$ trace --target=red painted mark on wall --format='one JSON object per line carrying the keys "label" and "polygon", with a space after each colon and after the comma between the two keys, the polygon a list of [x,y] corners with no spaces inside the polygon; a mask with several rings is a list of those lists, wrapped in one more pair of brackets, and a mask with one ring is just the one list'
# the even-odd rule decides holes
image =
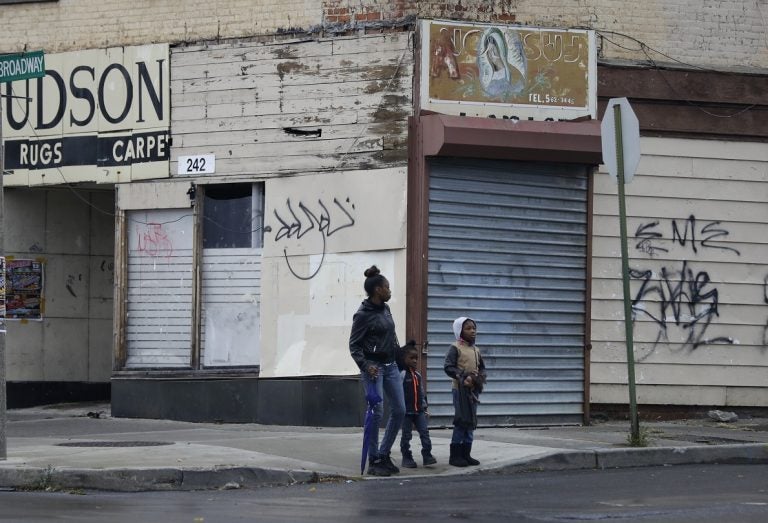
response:
{"label": "red painted mark on wall", "polygon": [[161,257],[170,258],[173,254],[173,242],[163,228],[163,224],[159,223],[146,223],[144,232],[140,230],[139,226],[137,226],[137,238],[138,240],[137,251],[152,257]]}

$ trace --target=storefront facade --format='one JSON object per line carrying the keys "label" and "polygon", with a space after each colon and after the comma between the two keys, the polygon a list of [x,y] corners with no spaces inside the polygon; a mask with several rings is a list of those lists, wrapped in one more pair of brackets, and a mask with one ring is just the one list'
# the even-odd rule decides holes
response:
{"label": "storefront facade", "polygon": [[[43,318],[8,319],[8,390],[44,388],[48,399],[76,397],[62,391],[110,391],[114,415],[306,425],[353,425],[360,422],[362,397],[346,344],[352,315],[363,298],[363,270],[374,263],[390,278],[399,338],[419,343],[436,425],[450,422],[450,400],[442,363],[455,316],[476,316],[491,378],[481,413],[483,424],[514,425],[585,422],[594,408],[620,410],[627,400],[616,186],[602,170],[599,122],[608,98],[628,96],[640,121],[642,158],[627,197],[639,402],[651,406],[765,407],[765,345],[764,195],[768,168],[764,53],[749,54],[712,34],[708,56],[621,20],[605,28],[577,9],[562,8],[558,20],[538,13],[533,2],[487,10],[473,1],[462,14],[418,13],[408,2],[386,7],[328,2],[305,8],[291,2],[274,16],[291,16],[293,31],[244,7],[239,18],[217,12],[180,34],[154,25],[158,6],[136,6],[145,33],[124,32],[119,43],[85,27],[76,47],[55,37],[23,43],[48,49],[50,74],[39,87],[13,84],[14,92],[45,93],[40,104],[3,101],[6,145],[7,258],[44,263]],[[2,6],[20,17],[57,12],[66,6],[42,4],[34,7]],[[648,59],[650,47],[711,72]],[[0,42],[16,51],[24,37],[10,30]],[[744,41],[760,41],[760,27],[744,26]],[[660,7],[655,18],[677,20],[671,7]],[[632,52],[627,34],[647,45]],[[600,21],[606,8],[598,1],[591,8]],[[706,28],[718,16],[701,12]]]}

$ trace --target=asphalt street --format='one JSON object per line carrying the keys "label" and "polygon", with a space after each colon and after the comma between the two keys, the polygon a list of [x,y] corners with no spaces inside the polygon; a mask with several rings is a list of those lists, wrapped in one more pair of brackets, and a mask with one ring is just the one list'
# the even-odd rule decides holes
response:
{"label": "asphalt street", "polygon": [[768,520],[768,472],[764,465],[685,465],[681,466],[504,474],[488,473],[470,476],[403,479],[396,481],[345,481],[243,490],[225,490],[198,492],[168,492],[112,493],[96,491],[46,492],[0,492],[0,523],[28,523],[65,521],[122,523],[151,522],[174,523],[284,522],[379,522],[442,521],[513,522],[634,521],[666,523],[763,523]]}

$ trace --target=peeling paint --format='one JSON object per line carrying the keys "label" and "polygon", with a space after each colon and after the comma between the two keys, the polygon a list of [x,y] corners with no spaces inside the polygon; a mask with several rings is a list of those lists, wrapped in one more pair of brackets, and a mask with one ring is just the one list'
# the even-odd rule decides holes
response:
{"label": "peeling paint", "polygon": [[366,85],[363,90],[364,94],[373,94],[378,93],[384,91],[387,87],[388,82],[384,81],[373,81]]}
{"label": "peeling paint", "polygon": [[308,69],[308,67],[304,65],[297,62],[282,62],[277,65],[277,71],[281,81],[283,81],[286,74],[291,74],[300,71]]}
{"label": "peeling paint", "polygon": [[293,47],[280,47],[272,50],[275,58],[282,60],[294,60],[298,58],[297,48]]}

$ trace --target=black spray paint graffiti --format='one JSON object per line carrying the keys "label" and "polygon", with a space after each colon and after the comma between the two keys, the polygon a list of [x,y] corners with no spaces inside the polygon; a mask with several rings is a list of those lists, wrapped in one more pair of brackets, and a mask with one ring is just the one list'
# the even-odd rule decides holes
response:
{"label": "black spray paint graffiti", "polygon": [[[710,284],[709,274],[704,271],[695,272],[688,265],[688,261],[683,261],[680,271],[671,271],[663,266],[660,276],[655,281],[651,270],[641,271],[630,269],[630,277],[643,281],[632,302],[634,314],[644,314],[653,320],[659,327],[659,333],[654,344],[669,341],[669,328],[674,325],[684,332],[683,348],[695,349],[701,345],[714,344],[734,344],[733,338],[726,336],[707,338],[707,330],[714,318],[718,316],[718,290]],[[652,306],[658,307],[655,311],[650,310]]]}
{"label": "black spray paint graffiti", "polygon": [[[716,238],[726,237],[731,233],[723,228],[720,221],[704,222],[704,225],[697,229],[697,221],[694,215],[690,215],[683,223],[683,225],[678,225],[678,220],[672,220],[671,227],[671,240],[664,240],[662,233],[656,229],[659,225],[659,221],[642,224],[636,229],[635,238],[640,240],[636,245],[636,249],[653,257],[660,252],[668,253],[669,249],[658,244],[665,242],[677,243],[684,248],[689,242],[694,253],[698,253],[698,248],[708,248],[734,252],[737,256],[741,254],[736,248],[713,244]],[[718,243],[723,242],[719,239]]]}
{"label": "black spray paint graffiti", "polygon": [[82,273],[77,276],[70,274],[67,277],[65,287],[70,294],[76,298],[77,294],[73,288],[76,284],[76,282],[82,282]]}
{"label": "black spray paint graffiti", "polygon": [[[350,210],[355,210],[355,206],[348,197],[343,204],[335,197],[332,202],[335,206],[330,209],[322,200],[318,200],[319,210],[313,211],[301,201],[297,204],[298,214],[289,198],[286,202],[287,212],[290,216],[285,220],[275,208],[274,214],[281,225],[275,236],[274,241],[289,239],[299,240],[312,231],[321,236],[322,242],[322,257],[315,271],[306,276],[298,274],[291,265],[288,253],[287,246],[283,249],[285,261],[292,274],[297,278],[303,280],[308,280],[314,277],[322,267],[326,252],[326,240],[340,230],[354,226],[355,221]],[[333,217],[331,210],[336,211]]]}
{"label": "black spray paint graffiti", "polygon": [[[718,315],[718,289],[712,285],[709,273],[703,270],[694,272],[689,266],[689,261],[683,260],[681,269],[677,270],[662,266],[658,277],[650,270],[630,270],[630,276],[643,282],[633,301],[634,315],[645,314],[660,327],[654,346],[661,342],[669,342],[670,330],[675,327],[682,332],[682,349],[695,349],[701,345],[714,344],[734,344],[734,339],[729,336],[707,337],[707,330]],[[740,257],[740,252],[735,248],[724,245],[722,239],[730,234],[720,221],[701,222],[692,214],[686,220],[672,220],[667,238],[660,229],[658,220],[641,224],[634,235],[637,240],[636,249],[647,254],[652,258],[677,246],[690,250],[695,254],[704,249],[714,249],[733,253]]]}

